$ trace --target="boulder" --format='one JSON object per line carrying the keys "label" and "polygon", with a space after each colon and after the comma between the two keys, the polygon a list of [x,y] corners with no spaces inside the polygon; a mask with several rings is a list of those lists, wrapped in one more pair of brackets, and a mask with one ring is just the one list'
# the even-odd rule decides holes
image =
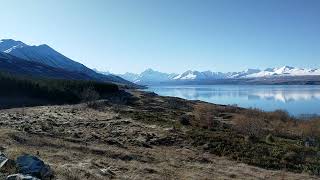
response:
{"label": "boulder", "polygon": [[47,179],[51,179],[53,176],[53,174],[49,166],[44,163],[44,162],[35,156],[29,155],[22,155],[17,158],[16,163],[17,169],[20,174],[29,175],[30,175],[37,178],[45,180]]}
{"label": "boulder", "polygon": [[12,174],[14,175],[10,175],[5,179],[8,180],[41,180],[39,179],[38,178],[27,175],[19,174]]}

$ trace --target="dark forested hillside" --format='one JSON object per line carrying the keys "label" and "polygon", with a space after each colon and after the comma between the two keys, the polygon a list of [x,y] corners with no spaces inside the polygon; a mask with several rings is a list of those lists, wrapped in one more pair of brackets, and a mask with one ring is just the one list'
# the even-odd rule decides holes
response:
{"label": "dark forested hillside", "polygon": [[118,92],[118,86],[114,84],[91,81],[72,80],[44,79],[38,79],[26,77],[18,76],[13,76],[8,74],[0,73],[0,82],[1,86],[0,91],[0,107],[5,107],[16,106],[16,104],[34,105],[49,104],[76,103],[94,98],[104,97],[110,94]]}

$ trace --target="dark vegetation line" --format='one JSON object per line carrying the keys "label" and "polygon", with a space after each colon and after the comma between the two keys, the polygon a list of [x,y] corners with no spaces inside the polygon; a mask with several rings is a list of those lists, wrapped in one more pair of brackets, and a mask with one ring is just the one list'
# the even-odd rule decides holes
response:
{"label": "dark vegetation line", "polygon": [[101,82],[80,80],[65,80],[59,79],[37,78],[22,76],[17,76],[4,73],[0,73],[0,82],[1,86],[0,91],[0,107],[4,107],[4,103],[1,104],[1,99],[18,99],[22,100],[27,98],[28,100],[41,101],[40,105],[41,104],[55,104],[74,103],[78,103],[82,101],[94,100],[108,96],[110,94],[118,92],[119,90],[118,86],[114,84]]}

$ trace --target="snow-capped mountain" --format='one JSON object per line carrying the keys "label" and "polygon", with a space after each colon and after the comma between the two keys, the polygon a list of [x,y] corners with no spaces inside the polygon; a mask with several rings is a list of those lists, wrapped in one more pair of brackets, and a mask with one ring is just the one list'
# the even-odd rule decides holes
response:
{"label": "snow-capped mountain", "polygon": [[308,76],[312,75],[317,76],[315,75],[320,75],[320,69],[310,69],[298,68],[287,66],[282,66],[284,67],[276,68],[269,68],[265,70],[255,73],[249,74],[245,77],[249,78],[266,77],[279,76]]}
{"label": "snow-capped mountain", "polygon": [[173,80],[208,80],[219,79],[223,79],[227,77],[229,75],[226,73],[217,72],[207,71],[202,72],[189,70],[181,74],[174,77]]}
{"label": "snow-capped mountain", "polygon": [[249,69],[239,72],[229,72],[225,73],[221,72],[203,71],[204,72],[189,70],[185,72],[180,74],[176,74],[172,73],[171,74],[155,71],[151,69],[148,69],[140,74],[128,73],[122,75],[118,75],[127,80],[140,84],[151,84],[166,83],[171,82],[169,83],[188,82],[192,81],[195,82],[202,82],[207,81],[205,82],[220,80],[234,80],[240,80],[238,81],[245,80],[253,79],[274,78],[282,78],[289,79],[294,77],[315,76],[320,76],[320,69],[315,69],[297,68],[288,66],[284,66],[279,68],[268,68],[264,70],[254,69]]}
{"label": "snow-capped mountain", "polygon": [[249,69],[239,72],[233,72],[229,73],[226,77],[231,78],[245,78],[250,75],[253,74],[261,72],[261,70],[257,69]]}
{"label": "snow-capped mountain", "polygon": [[71,71],[87,71],[88,73],[88,69],[83,65],[70,59],[56,51],[47,45],[43,44],[44,45],[34,46],[30,46],[20,41],[16,41],[11,39],[5,39],[0,41],[0,51],[7,53],[25,60],[33,61],[48,65],[54,67],[64,69]]}
{"label": "snow-capped mountain", "polygon": [[129,81],[134,82],[141,81],[139,80],[140,74],[130,73],[128,72],[124,74],[120,74],[119,76]]}
{"label": "snow-capped mountain", "polygon": [[[110,74],[107,75],[98,73],[82,64],[75,61],[63,55],[47,45],[31,46],[24,43],[20,41],[16,41],[11,39],[4,39],[0,41],[0,52],[2,52],[0,56],[4,57],[5,56],[10,56],[10,58],[14,57],[20,61],[29,61],[30,69],[32,65],[40,64],[51,67],[54,69],[66,71],[78,74],[82,74],[88,79],[107,82],[110,82],[135,86],[134,84],[117,76]],[[5,71],[5,68],[2,70]]]}
{"label": "snow-capped mountain", "polygon": [[126,73],[118,76],[135,83],[142,84],[146,84],[160,82],[165,82],[170,81],[178,74],[171,73],[171,74],[159,72],[152,69],[148,69],[143,72],[139,74],[130,73]]}
{"label": "snow-capped mountain", "polygon": [[48,78],[65,79],[87,80],[93,80],[92,77],[82,73],[68,71],[58,68],[53,67],[43,64],[37,62],[29,61],[16,57],[6,53],[0,52],[0,72],[5,72],[7,73],[20,75],[27,76],[44,77]]}
{"label": "snow-capped mountain", "polygon": [[238,72],[229,72],[225,73],[219,72],[203,71],[205,72],[193,71],[189,70],[173,78],[175,80],[198,80],[205,79],[203,80],[220,79],[228,79],[235,78],[233,79],[242,78],[253,78],[270,77],[291,76],[316,76],[320,75],[320,69],[312,69],[296,68],[288,66],[282,66],[284,67],[276,68],[269,68],[264,70],[254,69],[248,69],[244,71]]}

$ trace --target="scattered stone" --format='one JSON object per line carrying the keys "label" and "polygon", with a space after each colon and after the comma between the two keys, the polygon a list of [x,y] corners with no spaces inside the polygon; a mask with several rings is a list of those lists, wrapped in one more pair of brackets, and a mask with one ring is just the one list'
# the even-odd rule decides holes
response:
{"label": "scattered stone", "polygon": [[0,170],[1,172],[5,172],[9,174],[14,173],[15,173],[16,169],[16,164],[14,160],[8,159],[3,153],[2,155],[0,151]]}
{"label": "scattered stone", "polygon": [[46,165],[43,161],[36,157],[31,155],[21,155],[23,156],[19,156],[16,161],[18,173],[30,175],[41,179],[50,179],[53,177],[53,173],[48,165]]}
{"label": "scattered stone", "polygon": [[106,176],[113,177],[116,175],[110,168],[109,166],[109,168],[101,169],[100,170],[102,175]]}
{"label": "scattered stone", "polygon": [[157,171],[151,168],[145,168],[144,170],[146,173],[153,174],[157,173]]}
{"label": "scattered stone", "polygon": [[210,148],[210,144],[207,143],[203,145],[203,149],[205,150],[209,150]]}
{"label": "scattered stone", "polygon": [[4,154],[0,152],[0,169],[7,163],[8,159]]}
{"label": "scattered stone", "polygon": [[7,149],[6,147],[0,146],[0,155],[2,150],[3,151]]}
{"label": "scattered stone", "polygon": [[5,179],[8,180],[41,180],[37,178],[32,176],[21,174],[12,174],[14,175],[10,175]]}
{"label": "scattered stone", "polygon": [[307,147],[316,147],[317,145],[316,139],[314,138],[308,137],[306,138],[305,138],[304,142],[304,146]]}

